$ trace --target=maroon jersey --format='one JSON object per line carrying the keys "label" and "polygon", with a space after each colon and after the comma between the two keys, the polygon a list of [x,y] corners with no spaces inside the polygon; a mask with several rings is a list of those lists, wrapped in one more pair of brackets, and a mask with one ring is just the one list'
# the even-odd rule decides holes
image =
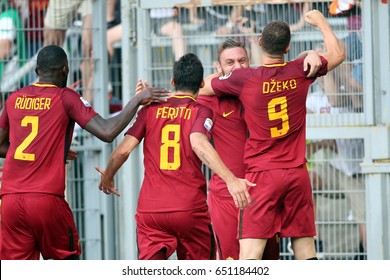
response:
{"label": "maroon jersey", "polygon": [[[230,74],[219,78],[214,78],[211,83],[216,95],[233,94],[239,97],[245,109],[245,120],[248,126],[249,134],[245,149],[245,162],[248,167],[248,172],[253,172],[272,169],[297,167],[305,163],[306,113],[306,99],[309,86],[314,82],[315,78],[306,78],[306,74],[303,69],[303,59],[280,64],[267,65],[254,69],[237,69]],[[327,74],[327,61],[321,56],[322,66],[316,77]]]}
{"label": "maroon jersey", "polygon": [[0,118],[0,127],[9,131],[10,146],[7,153],[4,168],[0,195],[19,193],[44,193],[64,196],[65,184],[65,172],[66,156],[70,146],[75,122],[84,127],[89,120],[97,114],[88,103],[84,101],[78,93],[68,88],[60,88],[50,84],[38,83],[13,92],[6,100],[4,109]]}
{"label": "maroon jersey", "polygon": [[[235,96],[224,96],[220,97],[214,96],[197,96],[197,102],[213,110],[213,122],[212,137],[215,148],[224,163],[233,173],[237,178],[244,178],[245,173],[244,158],[244,145],[248,135],[247,128],[243,115],[243,110],[241,102]],[[218,175],[214,173],[209,188],[221,195],[227,196],[231,196],[227,188],[225,183]]]}
{"label": "maroon jersey", "polygon": [[207,108],[199,104],[191,96],[172,96],[167,102],[160,104],[152,104],[140,110],[133,125],[126,133],[136,138],[140,141],[144,138],[144,163],[145,171],[144,178],[138,201],[138,212],[160,212],[183,211],[202,209],[206,206],[206,181],[201,169],[201,162],[192,149],[190,141],[190,134],[196,132],[208,134],[212,126],[212,112]]}

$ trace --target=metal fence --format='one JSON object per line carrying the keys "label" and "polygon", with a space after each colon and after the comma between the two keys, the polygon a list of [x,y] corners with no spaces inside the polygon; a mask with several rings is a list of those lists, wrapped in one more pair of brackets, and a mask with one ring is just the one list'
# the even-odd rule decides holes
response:
{"label": "metal fence", "polygon": [[[317,236],[316,241],[319,257],[323,259],[390,259],[389,201],[390,149],[388,112],[390,101],[388,96],[390,79],[388,63],[380,63],[382,58],[389,62],[389,4],[384,1],[363,1],[362,7],[344,15],[329,14],[329,1],[111,1],[90,1],[89,14],[85,1],[69,0],[15,1],[23,24],[14,28],[14,54],[0,58],[3,64],[10,63],[15,55],[20,59],[9,78],[3,74],[1,80],[1,89],[3,101],[13,89],[34,82],[35,54],[45,43],[45,31],[58,29],[66,34],[62,43],[68,54],[71,71],[68,85],[90,99],[96,110],[104,116],[120,109],[119,103],[126,103],[134,94],[135,82],[140,77],[154,85],[170,88],[173,62],[185,52],[195,52],[202,60],[206,75],[214,72],[217,48],[225,38],[234,37],[245,42],[253,67],[261,64],[257,42],[263,27],[269,22],[275,20],[288,21],[292,30],[291,50],[286,59],[294,59],[301,51],[323,48],[321,35],[319,31],[303,23],[302,16],[308,9],[315,8],[323,12],[337,36],[346,45],[347,59],[341,66],[313,85],[308,97],[307,136],[308,165],[310,171],[316,205]],[[133,259],[137,257],[134,214],[139,188],[143,177],[142,143],[134,152],[117,177],[118,186],[122,195],[119,199],[105,196],[96,190],[99,178],[93,167],[106,165],[109,153],[122,137],[111,145],[104,144],[81,130],[76,130],[72,148],[78,151],[78,159],[68,165],[67,198],[73,210],[81,238],[84,259]],[[78,8],[57,26],[47,26],[44,19],[49,5],[73,4]],[[281,240],[281,259],[292,258],[289,240]],[[24,47],[17,48],[19,33],[25,35]],[[1,33],[7,33],[9,27],[0,26]],[[122,26],[116,38],[115,27]],[[93,41],[86,42],[87,38],[88,30]],[[92,13],[91,23],[85,20]],[[88,43],[93,46],[88,52]]]}

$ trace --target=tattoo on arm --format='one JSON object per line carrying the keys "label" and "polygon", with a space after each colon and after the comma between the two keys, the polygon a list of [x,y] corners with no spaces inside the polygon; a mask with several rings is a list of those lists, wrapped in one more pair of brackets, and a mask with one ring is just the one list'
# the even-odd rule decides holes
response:
{"label": "tattoo on arm", "polygon": [[203,160],[203,161],[206,165],[210,165],[210,163],[208,159],[206,158],[206,154],[202,151],[199,152],[199,153],[201,157]]}

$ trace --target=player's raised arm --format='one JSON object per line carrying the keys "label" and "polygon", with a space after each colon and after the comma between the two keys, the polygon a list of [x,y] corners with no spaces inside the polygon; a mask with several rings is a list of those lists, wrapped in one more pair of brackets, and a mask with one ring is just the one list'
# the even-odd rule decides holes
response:
{"label": "player's raised arm", "polygon": [[324,42],[326,48],[326,52],[322,55],[326,58],[328,62],[328,71],[333,69],[342,63],[345,59],[345,50],[341,45],[339,39],[338,39],[321,12],[317,10],[312,10],[305,14],[305,21],[309,24],[318,28],[321,32],[323,36]]}

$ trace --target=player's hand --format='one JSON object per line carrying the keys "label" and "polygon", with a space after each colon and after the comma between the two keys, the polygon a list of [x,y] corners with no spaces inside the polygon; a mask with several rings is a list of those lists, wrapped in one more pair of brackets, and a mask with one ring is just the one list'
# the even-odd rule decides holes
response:
{"label": "player's hand", "polygon": [[140,92],[146,88],[147,88],[151,87],[150,83],[148,81],[138,80],[136,86],[135,93],[136,95],[140,93]]}
{"label": "player's hand", "polygon": [[314,77],[317,72],[321,69],[322,63],[322,62],[319,55],[316,51],[310,50],[304,60],[304,70],[305,72],[308,71],[307,77]]}
{"label": "player's hand", "polygon": [[324,22],[326,22],[326,20],[322,13],[320,11],[313,9],[306,13],[304,19],[307,23],[315,27],[320,27],[320,25]]}
{"label": "player's hand", "polygon": [[77,151],[69,149],[68,154],[67,152],[66,164],[68,164],[70,160],[75,160],[77,157]]}
{"label": "player's hand", "polygon": [[169,90],[162,88],[153,87],[149,87],[142,90],[133,98],[138,98],[139,102],[139,104],[144,105],[145,105],[151,102],[165,102],[167,99],[171,94]]}
{"label": "player's hand", "polygon": [[120,195],[119,191],[115,188],[113,178],[110,179],[105,177],[105,171],[102,169],[98,167],[95,167],[95,168],[101,175],[101,180],[98,186],[99,190],[100,190],[106,194],[108,195],[113,194],[117,195],[115,196],[120,196]]}
{"label": "player's hand", "polygon": [[233,198],[235,204],[237,208],[243,209],[250,205],[251,201],[247,186],[253,187],[257,184],[250,182],[246,179],[235,178],[232,182],[227,183],[227,186],[229,191]]}

